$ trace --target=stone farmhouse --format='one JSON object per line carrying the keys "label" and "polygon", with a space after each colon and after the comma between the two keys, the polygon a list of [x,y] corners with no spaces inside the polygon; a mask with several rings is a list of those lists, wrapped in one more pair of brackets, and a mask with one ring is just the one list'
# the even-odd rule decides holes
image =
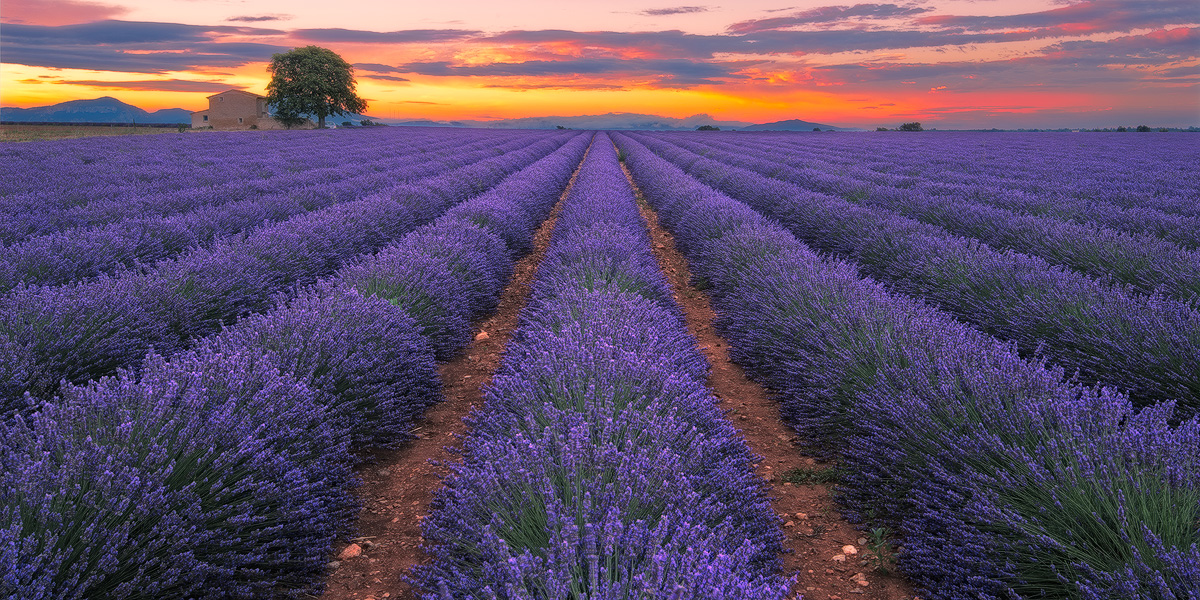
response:
{"label": "stone farmhouse", "polygon": [[[268,115],[267,97],[241,90],[231,89],[208,97],[209,109],[191,112],[193,129],[210,127],[217,130],[278,129],[286,129],[283,124]],[[309,122],[293,128],[311,128],[316,126]]]}

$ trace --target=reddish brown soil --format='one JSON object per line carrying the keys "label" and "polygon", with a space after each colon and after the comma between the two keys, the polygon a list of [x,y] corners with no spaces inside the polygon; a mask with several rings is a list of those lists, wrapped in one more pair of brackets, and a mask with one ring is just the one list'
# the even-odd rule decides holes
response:
{"label": "reddish brown soil", "polygon": [[[802,441],[780,418],[780,406],[763,387],[747,378],[741,368],[730,360],[727,343],[713,328],[715,313],[707,295],[692,286],[687,261],[676,249],[671,235],[658,224],[657,215],[645,204],[639,189],[638,194],[642,215],[647,220],[654,245],[653,251],[674,292],[674,297],[684,311],[689,332],[696,338],[712,367],[708,382],[732,423],[740,429],[751,450],[763,457],[757,471],[770,484],[773,509],[781,518],[787,538],[785,546],[789,552],[783,556],[785,574],[797,576],[791,597],[802,595],[807,600],[842,600],[854,598],[878,600],[910,599],[915,597],[911,586],[899,576],[881,573],[868,546],[869,534],[857,529],[840,515],[829,484],[803,484],[783,482],[780,476],[792,470],[815,471],[831,467],[803,454]],[[852,545],[857,554],[849,555],[842,549]]]}
{"label": "reddish brown soil", "polygon": [[457,461],[457,455],[450,449],[457,448],[467,429],[462,419],[482,403],[482,390],[498,367],[501,355],[517,323],[518,314],[527,302],[534,276],[548,245],[551,231],[578,172],[578,166],[558,203],[534,236],[534,250],[515,263],[513,277],[503,292],[496,310],[490,317],[476,324],[480,331],[473,342],[455,359],[440,366],[444,401],[430,408],[414,429],[416,438],[393,449],[370,452],[370,461],[358,471],[363,483],[355,492],[363,504],[358,520],[358,537],[339,547],[338,552],[360,548],[361,556],[334,559],[322,600],[384,600],[416,598],[415,591],[403,578],[413,566],[427,560],[428,556],[420,547],[422,539],[419,521],[427,515],[433,496],[450,470],[433,461]]}

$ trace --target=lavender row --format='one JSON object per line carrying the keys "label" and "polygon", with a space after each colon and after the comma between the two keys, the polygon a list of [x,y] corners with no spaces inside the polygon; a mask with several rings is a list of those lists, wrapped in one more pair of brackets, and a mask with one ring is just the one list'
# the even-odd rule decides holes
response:
{"label": "lavender row", "polygon": [[[31,145],[7,143],[0,146],[0,197],[5,198],[28,192],[51,190],[70,193],[73,188],[72,181],[94,179],[94,187],[118,193],[130,184],[130,175],[143,192],[201,186],[224,181],[224,176],[219,170],[198,168],[219,166],[221,156],[232,159],[226,167],[231,170],[247,169],[244,173],[250,175],[259,170],[280,164],[280,153],[289,166],[334,166],[342,161],[332,150],[354,144],[358,140],[369,146],[380,134],[363,130],[372,135],[348,137],[330,132],[308,132],[218,133],[202,135],[168,135],[130,138],[117,145],[110,139],[94,137],[52,141]],[[432,132],[404,129],[414,138],[433,139]],[[76,195],[61,199],[70,203],[87,196]],[[160,180],[152,175],[165,172],[171,176]]]}
{"label": "lavender row", "polygon": [[990,334],[1014,342],[1025,355],[1041,354],[1070,370],[1078,370],[1086,380],[1121,386],[1140,404],[1174,398],[1189,412],[1200,409],[1200,314],[1185,302],[1138,294],[1129,289],[1102,283],[1027,255],[998,251],[972,239],[948,235],[944,230],[882,210],[815,193],[753,172],[706,159],[645,135],[636,138],[675,164],[687,164],[686,172],[784,224],[796,236],[814,248],[851,257],[866,274],[888,282],[895,291],[926,299]]}
{"label": "lavender row", "polygon": [[[8,200],[14,211],[0,221],[0,238],[9,244],[71,229],[98,227],[132,218],[167,217],[202,208],[219,208],[224,204],[333,184],[357,178],[393,172],[430,157],[443,163],[441,170],[464,164],[446,152],[467,142],[468,147],[512,143],[513,139],[497,139],[493,136],[432,140],[395,133],[390,136],[349,140],[344,148],[322,149],[311,139],[305,141],[313,152],[321,152],[336,157],[333,165],[327,156],[308,165],[262,139],[257,145],[260,152],[269,152],[276,162],[266,166],[244,157],[215,155],[204,157],[215,165],[208,168],[222,174],[223,179],[214,185],[169,187],[155,192],[143,191],[131,175],[124,190],[110,198],[87,197],[54,209],[55,201],[71,195],[53,189]],[[94,185],[102,175],[79,175],[74,181],[73,192]],[[409,175],[396,172],[396,176],[426,176],[432,174],[426,166]],[[181,175],[165,172],[158,175],[158,181]],[[179,150],[198,151],[182,143]]]}
{"label": "lavender row", "polygon": [[[163,216],[299,188],[373,172],[399,160],[425,146],[422,139],[396,134],[386,138],[379,137],[345,140],[340,148],[324,147],[328,140],[313,137],[305,140],[260,139],[241,147],[210,147],[199,143],[197,135],[152,150],[157,154],[147,155],[120,144],[95,163],[43,177],[35,189],[0,200],[0,240],[10,244],[35,236],[58,232],[68,228],[93,227],[131,217]],[[300,151],[306,151],[323,155],[307,159]],[[253,149],[253,154],[246,156],[247,148]]]}
{"label": "lavender row", "polygon": [[464,459],[435,498],[433,512],[422,524],[435,562],[417,569],[414,575],[427,598],[783,598],[788,587],[776,574],[782,537],[763,484],[751,471],[755,460],[703,384],[708,367],[680,320],[649,249],[649,239],[609,140],[601,134],[592,148],[564,205],[530,301],[486,396],[485,408],[473,415]]}
{"label": "lavender row", "polygon": [[[829,145],[797,144],[778,137],[750,138],[743,135],[736,145],[753,147],[762,157],[778,155],[808,182],[828,185],[843,177],[902,188],[916,194],[964,199],[1017,212],[1119,230],[1132,234],[1155,236],[1191,249],[1200,248],[1200,213],[1187,213],[1187,203],[1200,192],[1194,186],[1180,190],[1183,195],[1173,200],[1152,195],[1137,202],[1112,203],[1083,194],[1015,189],[1003,175],[1010,167],[995,168],[990,162],[995,136],[953,137],[935,149],[913,152],[903,140],[894,140],[890,146],[873,145],[867,155],[859,148],[839,160]],[[1011,136],[1000,139],[1004,151],[1026,162],[1043,162],[1048,147],[1020,143]],[[1145,162],[1135,166],[1139,178],[1147,171],[1162,175],[1161,163]],[[1059,164],[1060,174],[1074,174],[1085,168],[1081,165]],[[1095,150],[1094,146],[1071,149],[1075,155]],[[1105,165],[1124,164],[1122,157],[1117,156]],[[1171,158],[1168,153],[1158,152],[1158,161]],[[1038,142],[1040,138],[1031,136],[1028,142]],[[1011,169],[1022,169],[1024,165],[1017,163]]]}
{"label": "lavender row", "polygon": [[[332,542],[349,531],[356,506],[347,492],[354,484],[349,449],[394,443],[406,437],[413,418],[438,397],[439,384],[432,347],[423,332],[461,327],[461,318],[488,310],[511,272],[513,254],[503,239],[527,240],[565,186],[589,139],[580,135],[550,155],[430,224],[409,234],[379,254],[343,268],[337,275],[233,326],[168,361],[150,354],[138,375],[128,371],[83,386],[65,385],[62,396],[31,416],[0,427],[3,502],[0,506],[0,562],[13,566],[0,581],[0,597],[27,599],[121,597],[255,598],[260,597],[308,597],[319,592]],[[422,298],[430,292],[466,300],[451,305],[461,313],[430,315]],[[493,208],[499,214],[524,214],[524,219],[501,232],[499,226],[473,224],[463,216],[483,221]],[[360,294],[368,280],[437,282],[432,286],[406,283],[406,288]]]}
{"label": "lavender row", "polygon": [[1,368],[7,377],[18,377],[18,395],[5,400],[9,406],[22,404],[21,390],[43,398],[52,395],[62,379],[77,383],[100,377],[139,361],[150,347],[166,357],[185,347],[190,339],[204,336],[248,313],[260,312],[269,306],[272,295],[297,285],[306,285],[331,274],[346,260],[378,248],[428,222],[455,205],[499,183],[506,176],[536,161],[561,144],[562,139],[545,139],[521,151],[480,162],[426,181],[420,186],[400,186],[362,200],[342,203],[261,229],[248,237],[232,239],[158,263],[152,270],[123,273],[57,287],[20,286],[0,299],[0,339],[0,350],[12,355]]}
{"label": "lavender row", "polygon": [[695,276],[707,284],[734,359],[780,395],[785,416],[812,442],[839,454],[846,473],[838,496],[852,518],[885,526],[899,538],[899,566],[927,598],[1192,598],[1200,580],[1200,422],[1193,418],[1173,428],[1171,402],[1136,411],[1127,397],[1113,391],[1082,386],[1057,368],[1019,357],[1013,347],[959,323],[943,312],[860,277],[853,265],[819,257],[785,229],[744,204],[706,186],[629,138],[617,137],[634,177],[685,255]]}
{"label": "lavender row", "polygon": [[790,168],[785,164],[796,161],[794,156],[782,156],[776,151],[750,152],[744,145],[719,145],[695,142],[676,136],[666,138],[683,148],[728,164],[782,180],[803,189],[836,196],[860,204],[877,207],[942,228],[957,235],[978,239],[996,248],[1029,254],[1092,276],[1130,286],[1145,294],[1159,293],[1185,301],[1200,299],[1200,253],[1151,236],[1133,235],[1104,228],[1015,213],[1005,209],[979,204],[957,197],[932,196],[915,190],[861,180],[851,174],[814,176],[804,170]]}
{"label": "lavender row", "polygon": [[364,197],[392,186],[408,183],[419,186],[420,180],[494,156],[497,150],[504,152],[516,150],[528,145],[529,139],[520,138],[497,146],[492,142],[463,146],[447,140],[441,154],[430,155],[430,160],[407,159],[388,164],[379,164],[356,175],[292,190],[278,190],[258,198],[204,207],[188,213],[129,219],[98,228],[69,230],[35,238],[0,250],[0,293],[20,284],[56,285],[160,260],[191,248],[210,243],[217,239],[338,203]]}
{"label": "lavender row", "polygon": [[336,275],[339,280],[363,294],[383,297],[412,314],[440,360],[448,359],[471,341],[471,319],[491,311],[511,273],[513,260],[528,251],[534,231],[556,202],[591,141],[591,135],[577,134],[563,148],[487,193],[450,209],[430,227],[410,234],[405,244],[395,246],[346,266]]}
{"label": "lavender row", "polygon": [[[881,157],[857,155],[857,160],[829,164],[823,161],[827,153],[810,146],[802,149],[777,139],[775,143],[755,143],[759,140],[744,139],[732,144],[709,139],[717,146],[741,154],[749,147],[754,148],[756,157],[776,161],[789,167],[788,180],[822,192],[839,195],[853,200],[864,195],[868,201],[876,188],[883,187],[879,202],[893,201],[897,194],[939,202],[969,202],[973,207],[980,204],[1018,213],[1017,219],[1040,216],[1087,226],[1118,230],[1137,236],[1152,236],[1192,249],[1200,247],[1200,217],[1180,215],[1140,205],[1123,206],[1103,201],[1059,193],[1031,192],[1005,187],[1004,179],[980,174],[978,160],[945,158],[945,150],[954,150],[955,144],[940,148],[937,154],[921,153],[900,154],[886,157],[888,168],[882,170],[862,164],[866,161],[879,161]],[[1019,153],[1029,160],[1039,148],[1031,148]],[[1200,188],[1185,190],[1185,198],[1200,195]],[[776,166],[770,171],[759,171],[779,177]],[[1064,165],[1064,173],[1074,173],[1078,170]],[[957,144],[965,146],[972,140],[959,139]],[[1104,236],[1111,237],[1112,233],[1100,232]],[[1013,142],[1005,139],[1006,148]]]}
{"label": "lavender row", "polygon": [[253,135],[228,134],[175,136],[171,135],[132,139],[120,144],[89,139],[64,140],[35,145],[6,144],[0,147],[0,164],[5,165],[4,177],[10,185],[0,184],[0,213],[12,213],[31,202],[48,210],[87,209],[87,204],[124,200],[134,202],[145,196],[180,194],[212,187],[236,191],[230,184],[277,178],[308,170],[331,171],[355,159],[390,158],[444,141],[444,137],[399,127],[351,135],[334,136],[319,132],[305,136],[287,132]]}
{"label": "lavender row", "polygon": [[1065,133],[989,134],[962,132],[899,137],[894,135],[804,136],[781,134],[756,135],[752,138],[783,148],[812,150],[812,163],[831,171],[863,166],[885,177],[899,178],[903,181],[939,181],[967,186],[985,197],[997,188],[1060,201],[1074,201],[1127,208],[1148,208],[1181,216],[1200,217],[1195,179],[1190,176],[1200,165],[1193,148],[1194,142],[1188,134],[1145,136],[1125,136],[1117,134],[1082,135]]}

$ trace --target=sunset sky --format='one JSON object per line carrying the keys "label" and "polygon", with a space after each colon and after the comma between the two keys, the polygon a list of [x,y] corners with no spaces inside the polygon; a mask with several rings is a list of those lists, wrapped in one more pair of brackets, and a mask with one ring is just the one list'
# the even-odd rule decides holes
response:
{"label": "sunset sky", "polygon": [[108,95],[147,109],[206,107],[205,96],[232,87],[264,94],[271,54],[310,44],[331,48],[356,66],[359,94],[370,102],[367,114],[384,118],[481,119],[630,112],[682,117],[704,112],[720,120],[764,122],[795,118],[841,126],[894,126],[911,119],[938,128],[1162,126],[1200,125],[1200,0],[1097,0],[1080,2],[975,0],[842,4],[821,0],[752,0],[681,5],[651,0],[564,1],[560,0],[460,0],[390,2],[287,0],[4,0],[0,8],[0,104],[25,107]]}

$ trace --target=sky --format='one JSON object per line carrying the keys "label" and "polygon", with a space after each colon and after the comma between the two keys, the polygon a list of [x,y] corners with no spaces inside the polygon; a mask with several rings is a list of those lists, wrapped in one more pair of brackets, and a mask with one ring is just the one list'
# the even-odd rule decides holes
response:
{"label": "sky", "polygon": [[723,121],[764,122],[798,119],[846,127],[893,127],[912,120],[937,128],[1018,128],[1200,125],[1200,1],[1194,0],[937,0],[896,3],[834,3],[830,0],[746,0],[688,4],[651,0],[422,0],[5,0],[0,6],[0,105],[27,107],[109,95],[146,109],[207,107],[206,96],[232,87],[265,94],[271,55],[312,44],[332,49],[355,66],[359,94],[370,103],[366,114],[388,119],[485,120],[532,116],[639,113],[681,118],[703,113]]}

